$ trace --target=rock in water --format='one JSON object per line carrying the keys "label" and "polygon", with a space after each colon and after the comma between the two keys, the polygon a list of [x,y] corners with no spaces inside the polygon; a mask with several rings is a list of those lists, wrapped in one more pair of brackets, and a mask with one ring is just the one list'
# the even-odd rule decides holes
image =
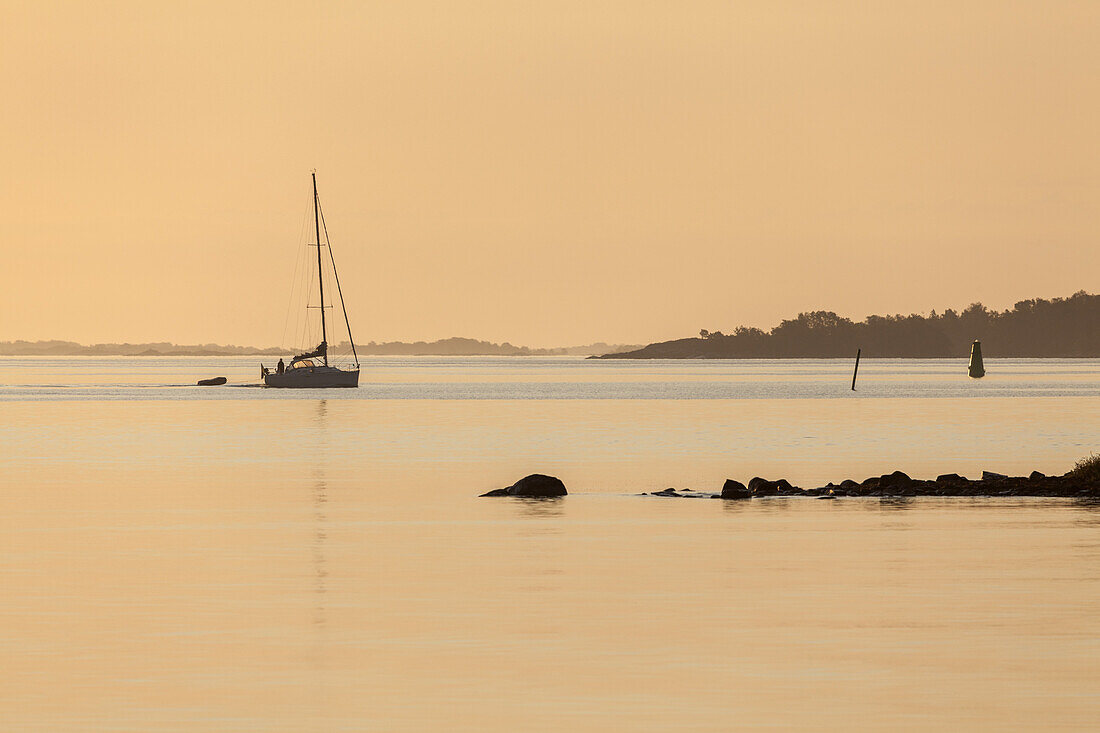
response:
{"label": "rock in water", "polygon": [[748,488],[753,496],[765,496],[774,495],[778,493],[775,483],[761,477],[753,477],[748,484]]}
{"label": "rock in water", "polygon": [[983,470],[982,475],[982,481],[997,480],[1006,479],[1009,477],[1007,475]]}
{"label": "rock in water", "polygon": [[223,385],[227,383],[227,377],[214,377],[216,378],[211,378],[199,380],[197,383],[198,386],[216,386]]}
{"label": "rock in water", "polygon": [[567,495],[567,491],[563,482],[556,477],[540,474],[531,474],[517,481],[509,490],[510,495],[515,496],[540,497],[550,497]]}
{"label": "rock in water", "polygon": [[782,495],[794,493],[798,490],[785,479],[782,478],[774,482],[777,492]]}
{"label": "rock in water", "polygon": [[748,488],[743,484],[732,479],[727,479],[724,483],[721,494],[721,499],[749,499],[752,495]]}
{"label": "rock in water", "polygon": [[479,496],[484,497],[509,496],[510,488],[495,489],[489,491]]}
{"label": "rock in water", "polygon": [[785,479],[781,479],[774,481],[770,481],[760,477],[755,477],[749,481],[747,488],[754,497],[771,496],[796,493],[800,492]]}
{"label": "rock in water", "polygon": [[903,472],[899,471],[894,471],[893,473],[884,475],[880,477],[879,487],[883,489],[896,490],[904,490],[912,487],[913,479]]}
{"label": "rock in water", "polygon": [[481,496],[551,497],[567,495],[567,490],[562,481],[555,477],[539,474],[532,474],[521,479],[508,488],[489,491]]}

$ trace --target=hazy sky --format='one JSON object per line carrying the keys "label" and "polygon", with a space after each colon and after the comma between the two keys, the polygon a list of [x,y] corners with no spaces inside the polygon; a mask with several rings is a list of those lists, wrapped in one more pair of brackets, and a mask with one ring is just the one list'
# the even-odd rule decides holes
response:
{"label": "hazy sky", "polygon": [[828,308],[849,316],[962,307],[977,299],[1000,309],[1021,299],[1100,289],[1100,2],[776,2],[224,3],[23,3],[0,0],[0,133],[2,142],[0,338],[279,344],[315,167],[357,341],[468,336],[535,345],[652,341],[745,324],[767,327],[802,310]]}

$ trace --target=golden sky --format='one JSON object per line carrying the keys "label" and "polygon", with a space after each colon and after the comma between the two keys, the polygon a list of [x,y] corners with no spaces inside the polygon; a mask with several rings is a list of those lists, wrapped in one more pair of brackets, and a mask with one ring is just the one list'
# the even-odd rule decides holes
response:
{"label": "golden sky", "polygon": [[1100,2],[581,2],[177,3],[57,3],[0,1],[0,137],[2,145],[0,338],[279,344],[308,200],[310,170],[315,168],[357,341],[468,336],[542,346],[604,341],[647,342],[744,324],[768,327],[802,310],[826,308],[849,316],[963,307],[976,299],[1002,309],[1021,299],[1100,289]]}

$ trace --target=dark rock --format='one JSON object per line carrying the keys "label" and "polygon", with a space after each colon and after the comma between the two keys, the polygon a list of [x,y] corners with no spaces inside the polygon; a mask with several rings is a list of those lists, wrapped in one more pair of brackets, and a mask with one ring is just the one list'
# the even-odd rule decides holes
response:
{"label": "dark rock", "polygon": [[743,484],[732,479],[727,479],[722,487],[721,498],[726,499],[747,499],[751,498],[752,494],[748,488]]}
{"label": "dark rock", "polygon": [[227,384],[227,377],[216,377],[212,378],[198,380],[197,385],[200,386],[217,386]]}
{"label": "dark rock", "polygon": [[747,487],[752,493],[756,493],[757,489],[770,483],[767,480],[760,477],[753,477],[748,483]]}
{"label": "dark rock", "polygon": [[692,489],[685,489],[679,490],[670,487],[660,491],[653,492],[647,495],[667,498],[710,499],[724,498],[717,494],[700,492]]}
{"label": "dark rock", "polygon": [[837,498],[835,495],[829,494],[824,494],[826,495],[821,495],[816,497],[817,499],[822,500],[834,500]]}
{"label": "dark rock", "polygon": [[556,477],[540,474],[531,474],[521,479],[511,486],[508,494],[512,496],[537,497],[550,497],[567,495],[567,491],[563,482]]}
{"label": "dark rock", "polygon": [[749,481],[748,488],[753,496],[771,496],[778,494],[778,488],[776,482],[769,481],[760,477],[755,477]]}
{"label": "dark rock", "polygon": [[775,481],[771,481],[758,477],[754,477],[749,483],[747,488],[754,497],[759,496],[773,496],[781,494],[789,494],[801,493],[801,489],[793,486],[785,479],[780,479]]}
{"label": "dark rock", "polygon": [[501,496],[534,497],[538,498],[563,496],[567,495],[567,490],[562,481],[555,477],[539,474],[532,474],[521,479],[508,488],[490,491],[480,496]]}
{"label": "dark rock", "polygon": [[774,482],[778,493],[786,495],[802,492],[792,485],[785,479],[780,479]]}
{"label": "dark rock", "polygon": [[895,471],[892,473],[881,476],[879,482],[879,488],[890,490],[899,491],[911,488],[913,484],[913,479],[903,472],[899,471]]}
{"label": "dark rock", "polygon": [[[847,479],[838,485],[831,482],[819,488],[802,489],[783,479],[771,481],[758,476],[751,479],[746,486],[733,479],[726,479],[721,495],[685,489],[670,488],[650,494],[656,496],[687,498],[746,499],[751,497],[800,496],[820,498],[873,497],[899,501],[909,497],[935,496],[958,497],[1055,497],[1089,499],[1100,499],[1100,477],[1084,476],[1075,471],[1062,476],[1047,476],[1035,470],[1027,477],[1011,477],[984,470],[982,480],[969,480],[955,473],[938,475],[934,481],[913,479],[902,471],[869,478],[860,483]],[[484,496],[563,496],[566,490],[559,480],[547,476],[533,475],[522,480],[512,487],[489,492]],[[560,488],[558,493],[542,494],[523,493],[525,482],[555,482]]]}
{"label": "dark rock", "polygon": [[500,489],[494,489],[479,496],[483,497],[509,496],[510,488],[504,488]]}

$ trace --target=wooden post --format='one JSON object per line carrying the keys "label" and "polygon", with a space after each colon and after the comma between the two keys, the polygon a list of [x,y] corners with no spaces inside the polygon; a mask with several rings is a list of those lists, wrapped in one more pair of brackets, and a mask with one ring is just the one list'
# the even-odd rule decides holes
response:
{"label": "wooden post", "polygon": [[861,349],[857,348],[857,355],[855,363],[855,367],[853,375],[851,390],[855,391],[856,378],[858,373],[858,368],[860,359]]}

